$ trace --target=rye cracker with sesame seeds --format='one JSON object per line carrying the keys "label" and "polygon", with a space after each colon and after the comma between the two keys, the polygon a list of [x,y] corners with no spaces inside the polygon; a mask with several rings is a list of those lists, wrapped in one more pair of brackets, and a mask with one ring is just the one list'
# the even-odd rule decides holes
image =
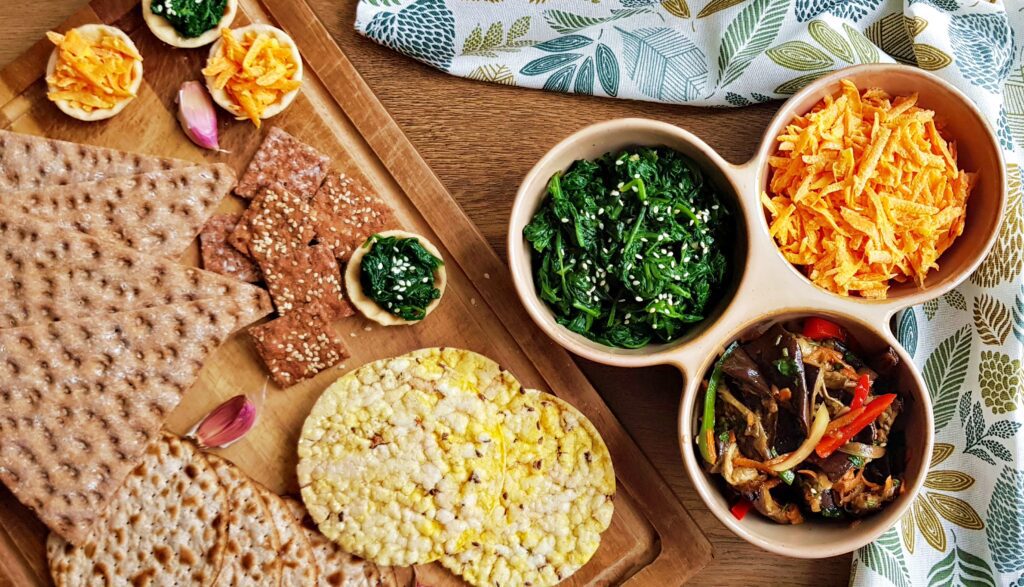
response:
{"label": "rye cracker with sesame seeds", "polygon": [[331,170],[314,196],[311,204],[317,215],[315,230],[318,241],[329,246],[337,258],[343,262],[348,261],[355,250],[373,234],[398,227],[392,209],[360,180],[342,173]]}
{"label": "rye cracker with sesame seeds", "polygon": [[323,308],[329,322],[339,318],[352,316],[354,312],[351,305],[345,300],[341,286],[340,271],[336,260],[327,246],[317,245],[310,247],[305,247],[260,263],[261,269],[272,299],[279,314],[284,315],[300,306],[318,301]]}
{"label": "rye cracker with sesame seeds", "polygon": [[566,579],[590,560],[598,548],[602,535],[612,520],[615,477],[609,452],[597,430],[578,410],[552,395],[534,390],[522,389],[503,409],[506,456],[506,474],[501,501],[484,533],[462,553],[442,558],[442,564],[474,586],[527,585],[542,587],[554,585]]}
{"label": "rye cracker with sesame seeds", "polygon": [[227,493],[227,537],[221,567],[217,577],[217,584],[236,587],[253,586],[279,586],[282,578],[281,551],[281,542],[276,526],[265,501],[256,484],[232,463],[212,453],[206,453],[205,457],[214,470],[221,485]]}
{"label": "rye cracker with sesame seeds", "polygon": [[196,164],[184,160],[156,157],[84,144],[41,137],[0,129],[0,190],[14,190],[35,189],[46,186],[63,185],[101,180],[106,178],[192,166]]}
{"label": "rye cracker with sesame seeds", "polygon": [[259,261],[273,258],[307,246],[314,238],[313,224],[315,220],[315,216],[305,199],[279,186],[264,188],[240,218],[235,229],[228,237],[228,242],[240,251]]}
{"label": "rye cracker with sesame seeds", "polygon": [[199,235],[201,258],[204,269],[245,282],[254,283],[261,280],[260,269],[256,263],[227,242],[228,235],[232,233],[236,227],[241,216],[240,214],[219,214],[211,217],[205,225]]}
{"label": "rye cracker with sesame seeds", "polygon": [[[424,307],[423,317],[418,320],[409,320],[393,313],[381,305],[368,294],[363,283],[363,261],[375,243],[372,237],[353,253],[346,267],[344,277],[346,291],[353,306],[368,319],[385,326],[411,325],[421,321],[438,307],[447,285],[447,274],[443,263],[434,270],[432,287],[437,290],[437,297]],[[437,259],[442,259],[442,255],[435,245],[424,237],[410,232],[399,230],[390,230],[374,235],[381,238],[416,239],[423,248]],[[396,287],[407,287],[407,285],[399,285],[396,280]]]}
{"label": "rye cracker with sesame seeds", "polygon": [[321,303],[315,301],[298,306],[292,311],[264,324],[248,329],[257,351],[275,382],[283,388],[292,386],[338,364],[350,356],[341,338],[332,331],[327,310]]}
{"label": "rye cracker with sesame seeds", "polygon": [[304,503],[322,533],[349,552],[378,564],[403,566],[431,562],[447,554],[460,553],[482,534],[490,513],[497,504],[504,477],[504,447],[497,402],[487,399],[511,397],[519,387],[492,360],[467,350],[433,348],[370,363],[344,375],[321,395],[304,423],[298,446],[298,479]]}
{"label": "rye cracker with sesame seeds", "polygon": [[180,256],[194,239],[205,221],[230,191],[235,179],[234,173],[226,164],[192,166],[103,179],[95,182],[81,182],[16,191],[0,192],[0,204],[3,208],[37,216],[61,226],[114,242],[145,253],[172,258]]}
{"label": "rye cracker with sesame seeds", "polygon": [[262,189],[275,185],[280,185],[285,189],[308,201],[318,189],[328,170],[330,159],[313,147],[300,141],[278,127],[271,127],[233,191],[242,198],[254,198]]}
{"label": "rye cracker with sesame seeds", "polygon": [[56,587],[74,587],[84,585],[214,585],[223,559],[227,537],[226,526],[228,507],[227,493],[219,483],[212,467],[193,444],[167,432],[155,435],[138,464],[120,487],[113,491],[105,517],[81,545],[75,546],[53,533],[48,537],[46,550],[51,574]]}

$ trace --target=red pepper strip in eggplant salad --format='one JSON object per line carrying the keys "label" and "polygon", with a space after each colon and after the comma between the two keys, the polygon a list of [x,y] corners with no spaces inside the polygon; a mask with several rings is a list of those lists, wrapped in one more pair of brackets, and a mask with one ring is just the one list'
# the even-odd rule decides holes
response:
{"label": "red pepper strip in eggplant salad", "polygon": [[850,350],[857,345],[839,325],[819,317],[799,321],[775,324],[728,347],[715,364],[704,384],[697,445],[708,472],[718,475],[731,502],[748,503],[762,515],[780,524],[800,524],[807,516],[853,520],[879,510],[901,493],[906,451],[897,376],[899,360],[892,348],[864,359]]}

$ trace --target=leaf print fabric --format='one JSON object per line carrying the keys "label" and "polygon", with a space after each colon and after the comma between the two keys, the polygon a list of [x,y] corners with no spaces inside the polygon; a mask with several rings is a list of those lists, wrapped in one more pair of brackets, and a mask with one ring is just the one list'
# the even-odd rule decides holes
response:
{"label": "leaf print fabric", "polygon": [[932,405],[937,440],[923,491],[899,524],[854,556],[851,586],[1024,585],[1024,222],[1021,161],[1024,154],[1024,16],[1020,1],[968,2],[961,0],[600,0],[359,0],[355,27],[369,38],[431,66],[484,83],[516,85],[562,92],[693,105],[742,107],[788,97],[827,72],[862,63],[900,63],[930,71],[965,92],[993,125],[1006,159],[1007,206],[991,253],[966,283],[944,295],[898,314],[891,327],[923,375]]}

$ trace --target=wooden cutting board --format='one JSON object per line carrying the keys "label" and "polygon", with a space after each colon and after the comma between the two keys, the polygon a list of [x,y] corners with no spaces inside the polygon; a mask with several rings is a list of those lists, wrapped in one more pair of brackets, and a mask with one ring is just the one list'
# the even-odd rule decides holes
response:
{"label": "wooden cutting board", "polygon": [[[256,479],[281,493],[296,493],[295,447],[302,420],[323,389],[345,371],[372,360],[428,346],[458,346],[487,354],[517,376],[524,385],[550,391],[578,407],[594,422],[609,446],[618,477],[614,519],[595,557],[567,583],[661,585],[682,583],[711,559],[710,543],[566,353],[535,328],[515,296],[507,269],[410,144],[306,4],[295,0],[242,0],[234,27],[253,21],[273,23],[289,32],[299,45],[307,69],[302,93],[290,108],[264,125],[281,127],[331,156],[337,169],[365,178],[396,210],[402,227],[428,236],[443,251],[450,283],[440,307],[424,323],[411,327],[385,329],[357,317],[337,322],[353,355],[344,365],[285,391],[270,385],[258,424],[245,440],[221,452]],[[223,161],[240,172],[260,143],[260,132],[246,122],[235,122],[221,111],[221,145],[228,153],[213,153],[193,147],[175,121],[174,96],[181,82],[198,78],[207,50],[174,50],[155,39],[144,25],[136,0],[96,0],[59,27],[61,31],[90,21],[116,25],[130,34],[144,56],[145,80],[138,97],[119,116],[102,123],[80,123],[62,114],[46,99],[42,73],[52,47],[43,39],[0,73],[0,126],[27,133],[198,161]],[[237,335],[217,352],[167,424],[179,434],[222,401],[238,393],[260,391],[267,377],[249,340]],[[0,495],[0,573],[15,585],[49,585],[44,550],[45,528],[4,489]],[[449,574],[433,564],[417,569],[418,580],[427,585],[457,583]],[[240,211],[242,203],[231,196],[221,211]],[[194,265],[199,257],[194,246],[181,261]]]}

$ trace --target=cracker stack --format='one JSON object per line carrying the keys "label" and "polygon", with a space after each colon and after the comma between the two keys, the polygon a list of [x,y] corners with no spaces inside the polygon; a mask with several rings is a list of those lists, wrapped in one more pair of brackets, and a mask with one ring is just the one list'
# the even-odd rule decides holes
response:
{"label": "cracker stack", "polygon": [[82,543],[105,515],[104,525],[117,523],[107,505],[158,434],[162,424],[197,377],[206,359],[232,332],[266,315],[271,309],[264,291],[217,275],[173,263],[160,256],[176,256],[193,237],[234,179],[223,166],[203,166],[0,131],[0,220],[0,422],[0,479],[55,532],[73,543]]}
{"label": "cracker stack", "polygon": [[[372,586],[400,585],[398,576],[392,569],[378,566],[343,552],[321,535],[307,519],[305,509],[294,500],[278,496],[251,479],[226,459],[200,451],[194,444],[166,432],[148,447],[141,461],[115,495],[106,525],[96,528],[79,547],[73,545],[52,532],[46,545],[51,574],[57,587],[91,584],[137,584],[142,577],[153,585],[206,585],[305,587]],[[405,577],[401,585],[409,585],[410,577]]]}
{"label": "cracker stack", "polygon": [[394,216],[389,207],[358,180],[328,169],[331,160],[312,146],[303,143],[279,128],[271,128],[235,188],[235,194],[252,201],[239,218],[217,217],[203,229],[201,240],[203,262],[205,268],[248,281],[263,278],[280,317],[250,332],[258,350],[274,381],[281,387],[290,387],[342,362],[349,354],[342,340],[332,331],[331,322],[355,313],[344,297],[338,261],[346,261],[354,250],[372,234],[394,226]]}

